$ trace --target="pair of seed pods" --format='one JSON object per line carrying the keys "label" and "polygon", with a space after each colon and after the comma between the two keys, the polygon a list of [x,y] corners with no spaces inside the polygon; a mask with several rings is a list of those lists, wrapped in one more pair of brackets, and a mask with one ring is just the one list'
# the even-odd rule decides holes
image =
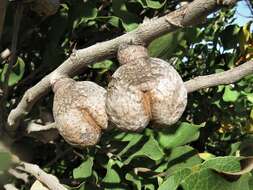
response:
{"label": "pair of seed pods", "polygon": [[186,107],[187,101],[187,91],[180,76],[174,68],[167,62],[160,59],[149,57],[147,49],[145,47],[137,45],[121,45],[118,51],[118,60],[121,65],[115,72],[109,84],[107,90],[92,82],[87,81],[77,82],[69,78],[64,78],[60,79],[54,83],[53,88],[55,95],[53,109],[54,118],[60,133],[67,142],[75,146],[84,147],[94,145],[99,141],[102,131],[108,129],[108,121],[112,122],[117,128],[127,131],[142,131],[150,122],[153,127],[162,126],[168,126],[173,124],[178,121]]}

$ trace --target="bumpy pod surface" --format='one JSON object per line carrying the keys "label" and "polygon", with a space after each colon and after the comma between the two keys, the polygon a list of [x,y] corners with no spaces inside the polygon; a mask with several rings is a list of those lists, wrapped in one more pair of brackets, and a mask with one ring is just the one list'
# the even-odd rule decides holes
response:
{"label": "bumpy pod surface", "polygon": [[105,111],[105,102],[106,90],[98,85],[92,82],[87,81],[77,82],[69,78],[61,78],[54,84],[53,89],[55,93],[53,107],[53,113],[56,124],[60,134],[69,144],[80,147],[85,147],[95,145],[99,141],[101,134],[101,130],[107,128],[108,122],[107,115]]}
{"label": "bumpy pod surface", "polygon": [[180,76],[174,68],[167,62],[160,59],[149,57],[146,49],[141,46],[126,46],[119,49],[118,56],[118,61],[122,64],[113,75],[108,87],[107,91],[106,106],[106,110],[110,120],[120,129],[134,131],[139,131],[143,129],[148,125],[150,121],[154,123],[154,126],[166,126],[171,125],[178,121],[185,109],[187,102],[187,91]]}

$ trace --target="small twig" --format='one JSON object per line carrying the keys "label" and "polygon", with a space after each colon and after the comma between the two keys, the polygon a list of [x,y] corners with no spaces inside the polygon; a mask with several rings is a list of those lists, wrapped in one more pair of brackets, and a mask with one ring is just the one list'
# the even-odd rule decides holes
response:
{"label": "small twig", "polygon": [[44,171],[37,165],[24,162],[20,162],[19,164],[20,166],[16,168],[22,171],[24,171],[28,173],[33,176],[44,185],[51,190],[67,190],[67,188],[63,186],[55,176],[51,174],[49,174]]}
{"label": "small twig", "polygon": [[137,176],[139,172],[142,173],[154,172],[149,168],[139,167],[135,167],[137,168],[134,168],[134,172]]}
{"label": "small twig", "polygon": [[59,133],[57,129],[56,128],[56,123],[44,124],[45,125],[34,122],[36,121],[31,121],[27,124],[27,128],[24,130],[21,131],[24,133],[19,133],[21,137],[23,136],[27,136],[32,137],[44,143],[54,143],[55,140],[59,137]]}
{"label": "small twig", "polygon": [[75,154],[82,159],[86,158],[80,153],[75,150],[73,150],[74,155]]}
{"label": "small twig", "polygon": [[11,52],[9,48],[7,48],[3,51],[2,51],[0,55],[1,59],[5,60],[6,59],[11,55]]}

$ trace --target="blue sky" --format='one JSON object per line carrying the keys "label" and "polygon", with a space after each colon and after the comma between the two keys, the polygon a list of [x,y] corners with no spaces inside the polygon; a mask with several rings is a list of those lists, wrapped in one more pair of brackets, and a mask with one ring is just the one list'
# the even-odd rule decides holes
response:
{"label": "blue sky", "polygon": [[253,20],[252,16],[253,16],[250,11],[250,10],[247,5],[245,1],[240,1],[237,3],[236,12],[235,19],[236,17],[235,23],[236,23],[241,26],[243,26],[243,25],[251,20]]}

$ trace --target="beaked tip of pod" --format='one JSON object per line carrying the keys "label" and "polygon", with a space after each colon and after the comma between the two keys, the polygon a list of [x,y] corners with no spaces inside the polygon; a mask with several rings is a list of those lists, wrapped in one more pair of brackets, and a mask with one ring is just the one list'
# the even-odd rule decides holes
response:
{"label": "beaked tip of pod", "polygon": [[147,58],[149,57],[147,48],[143,46],[139,45],[121,44],[118,49],[117,57],[119,62],[121,65],[129,63],[137,59],[143,58]]}
{"label": "beaked tip of pod", "polygon": [[64,75],[61,75],[57,73],[53,73],[51,77],[50,76],[50,81],[49,81],[53,91],[55,93],[58,88],[65,83],[67,83],[65,82],[72,79]]}

